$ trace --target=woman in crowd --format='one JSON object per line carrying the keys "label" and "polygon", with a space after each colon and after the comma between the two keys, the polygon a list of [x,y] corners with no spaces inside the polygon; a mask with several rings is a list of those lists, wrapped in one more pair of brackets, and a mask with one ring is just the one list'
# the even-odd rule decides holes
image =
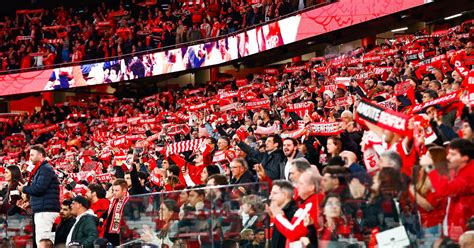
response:
{"label": "woman in crowd", "polygon": [[155,245],[159,247],[163,247],[165,245],[169,247],[173,247],[173,242],[174,236],[177,231],[177,221],[179,212],[179,208],[177,204],[174,200],[167,199],[161,204],[159,214],[159,220],[162,224],[159,232],[155,233],[149,226],[144,226],[144,232],[141,238],[147,243]]}
{"label": "woman in crowd", "polygon": [[262,219],[263,219],[265,215],[263,213],[265,209],[264,203],[262,203],[262,199],[256,195],[247,195],[242,198],[242,203],[241,208],[243,225],[243,229],[247,229],[247,228],[255,230],[257,228],[261,228],[263,223]]}
{"label": "woman in crowd", "polygon": [[21,199],[21,195],[17,188],[23,181],[22,175],[19,167],[15,165],[11,165],[6,168],[5,173],[5,179],[7,183],[5,190],[5,194],[3,198],[3,203],[1,208],[1,212],[8,215],[24,214],[26,210],[19,207],[18,208],[17,201]]}
{"label": "woman in crowd", "polygon": [[333,158],[340,155],[339,154],[342,152],[342,142],[341,138],[334,136],[327,138],[327,142],[326,146],[328,155],[328,161],[332,158]]}
{"label": "woman in crowd", "polygon": [[332,244],[340,243],[343,239],[347,239],[353,237],[360,234],[355,222],[352,222],[350,218],[343,213],[341,203],[342,205],[340,195],[333,193],[331,193],[326,196],[322,205],[323,211],[322,210],[323,219],[323,223],[321,227],[318,231],[318,235],[320,242],[318,247],[331,247],[331,243]]}
{"label": "woman in crowd", "polygon": [[[206,182],[207,178],[212,175],[221,173],[220,172],[220,170],[218,166],[214,165],[207,165],[202,171],[200,179],[201,179],[201,182]],[[182,170],[184,178],[186,181],[186,185],[190,187],[192,187],[196,185],[196,184],[191,178],[187,170]]]}
{"label": "woman in crowd", "polygon": [[[417,203],[424,235],[423,239],[424,243],[423,247],[430,247],[434,240],[441,236],[441,226],[446,212],[447,198],[438,196],[433,188],[431,181],[424,170],[420,170],[416,181],[414,181],[415,185],[410,185],[410,194]],[[422,167],[431,165],[435,167],[436,171],[441,175],[447,176],[448,174],[447,162],[446,158],[447,154],[444,147],[434,146],[429,148],[427,153],[421,157],[419,162]]]}
{"label": "woman in crowd", "polygon": [[371,189],[372,191],[367,205],[363,209],[363,217],[361,227],[367,229],[364,231],[368,231],[373,228],[379,227],[381,231],[387,230],[396,227],[400,225],[400,208],[399,203],[401,194],[404,188],[405,183],[402,178],[400,171],[390,167],[382,168],[376,175]]}

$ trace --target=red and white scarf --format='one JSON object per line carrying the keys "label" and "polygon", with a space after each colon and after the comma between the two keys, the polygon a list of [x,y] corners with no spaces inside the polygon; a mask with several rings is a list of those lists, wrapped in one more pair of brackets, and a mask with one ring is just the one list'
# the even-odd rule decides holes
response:
{"label": "red and white scarf", "polygon": [[187,151],[191,151],[199,148],[201,144],[205,139],[197,139],[193,140],[187,140],[171,144],[169,144],[166,148],[166,154],[167,156]]}
{"label": "red and white scarf", "polygon": [[110,206],[108,211],[108,215],[109,217],[111,213],[112,214],[111,221],[109,228],[108,233],[111,233],[118,234],[120,231],[121,224],[124,207],[126,204],[129,198],[129,196],[128,191],[125,196],[121,199],[113,198]]}
{"label": "red and white scarf", "polygon": [[295,112],[298,116],[303,117],[306,115],[311,115],[313,111],[314,107],[314,104],[311,102],[304,102],[302,103],[288,104],[288,107],[284,110],[287,112]]}
{"label": "red and white scarf", "polygon": [[437,105],[445,106],[457,101],[459,101],[460,93],[462,92],[458,91],[457,91],[432,100],[427,102],[422,103],[414,106],[413,107],[410,112],[413,113],[417,113],[421,111],[430,106]]}
{"label": "red and white scarf", "polygon": [[380,105],[374,104],[364,98],[359,104],[356,111],[357,115],[356,121],[360,122],[365,125],[370,123],[384,129],[403,135],[413,135],[408,128],[408,124],[409,116],[389,109],[384,109]]}
{"label": "red and white scarf", "polygon": [[247,110],[259,109],[263,108],[270,109],[270,101],[267,99],[258,99],[251,102],[246,103],[245,106]]}
{"label": "red and white scarf", "polygon": [[327,123],[323,122],[319,122],[317,123],[311,123],[307,126],[310,131],[310,135],[317,136],[331,136],[340,134],[343,130],[341,128],[341,123],[339,122],[333,122]]}

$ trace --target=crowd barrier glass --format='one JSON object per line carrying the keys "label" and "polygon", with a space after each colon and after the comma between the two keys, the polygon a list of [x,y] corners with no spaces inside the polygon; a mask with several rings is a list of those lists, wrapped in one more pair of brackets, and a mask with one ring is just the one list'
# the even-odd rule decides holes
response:
{"label": "crowd barrier glass", "polygon": [[[273,222],[269,215],[270,189],[267,183],[245,184],[207,187],[177,191],[130,196],[123,213],[123,223],[121,229],[121,247],[195,247],[224,248],[237,244],[242,248],[254,242],[256,247],[271,247],[271,241]],[[407,177],[389,170],[384,170],[372,176],[364,172],[338,176],[341,182],[345,182],[350,186],[333,188],[332,192],[318,197],[319,213],[317,220],[303,219],[310,233],[308,236],[318,241],[318,247],[370,247],[378,243],[380,247],[430,247],[435,240],[440,237],[441,230],[439,225],[433,225],[434,216],[415,203],[425,198],[420,182],[411,181],[420,191],[410,190]],[[7,247],[32,247],[32,229],[31,216],[16,216],[0,219],[0,242]],[[328,183],[328,174],[322,177],[320,192],[326,191],[335,185]]]}
{"label": "crowd barrier glass", "polygon": [[0,217],[0,247],[33,247],[33,234],[32,236],[33,229],[32,216],[14,215],[7,218],[4,215]]}
{"label": "crowd barrier glass", "polygon": [[[247,235],[245,229],[260,230],[269,230],[270,221],[265,208],[268,201],[269,191],[268,184],[241,184],[234,186],[217,186],[163,193],[159,193],[136,196],[131,196],[124,211],[125,223],[122,233],[122,239],[123,247],[140,247],[147,245],[161,247],[224,247],[232,241],[243,242],[240,236]],[[243,191],[250,193],[244,196]],[[189,204],[180,204],[187,201]],[[269,239],[265,236],[264,240]]]}

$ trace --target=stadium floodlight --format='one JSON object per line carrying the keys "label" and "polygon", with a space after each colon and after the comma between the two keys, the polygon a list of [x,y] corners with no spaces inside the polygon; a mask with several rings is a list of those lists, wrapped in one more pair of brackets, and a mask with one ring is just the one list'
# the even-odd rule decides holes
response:
{"label": "stadium floodlight", "polygon": [[408,27],[402,27],[404,28],[400,28],[391,30],[391,32],[399,32],[403,31],[408,30]]}
{"label": "stadium floodlight", "polygon": [[456,18],[462,16],[462,13],[460,13],[450,16],[444,18],[444,20],[448,20]]}

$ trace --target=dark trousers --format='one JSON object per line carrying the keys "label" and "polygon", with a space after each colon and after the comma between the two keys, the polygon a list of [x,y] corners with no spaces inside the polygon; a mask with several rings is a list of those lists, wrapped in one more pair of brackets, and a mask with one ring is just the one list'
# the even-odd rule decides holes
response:
{"label": "dark trousers", "polygon": [[111,234],[106,231],[104,234],[104,238],[108,240],[114,247],[120,245],[120,235],[118,234]]}

